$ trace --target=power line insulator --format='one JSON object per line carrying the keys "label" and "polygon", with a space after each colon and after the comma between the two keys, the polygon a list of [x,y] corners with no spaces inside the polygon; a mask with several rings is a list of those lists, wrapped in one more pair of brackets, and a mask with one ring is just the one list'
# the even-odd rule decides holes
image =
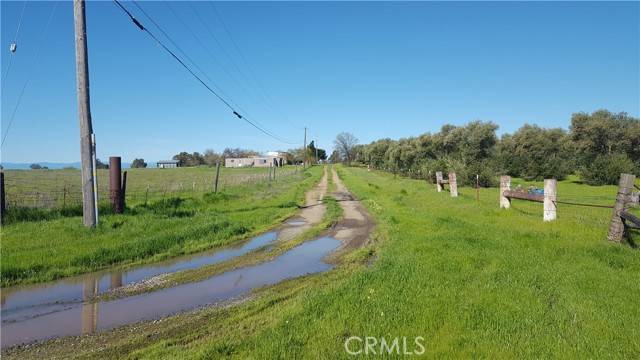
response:
{"label": "power line insulator", "polygon": [[17,45],[14,41],[14,43],[11,43],[10,47],[10,51],[13,53],[15,53],[17,49]]}

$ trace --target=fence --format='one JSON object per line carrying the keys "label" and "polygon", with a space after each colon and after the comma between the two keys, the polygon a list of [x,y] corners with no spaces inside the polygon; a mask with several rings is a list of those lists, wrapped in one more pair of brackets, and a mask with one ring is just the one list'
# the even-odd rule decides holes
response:
{"label": "fence", "polygon": [[[217,187],[219,191],[236,186],[262,183],[288,177],[301,172],[296,168],[271,168],[259,173],[236,173],[234,169],[226,173],[218,173],[215,168],[205,174],[201,170],[196,174],[188,175],[178,179],[172,174],[163,179],[164,174],[168,174],[167,170],[160,170],[163,175],[159,175],[151,179],[139,176],[135,178],[130,171],[124,200],[129,204],[144,203],[171,197],[179,197],[200,196],[206,193],[214,192],[216,188],[216,173],[219,174]],[[56,178],[38,179],[32,173],[30,177],[20,176],[13,177],[3,171],[4,184],[3,198],[6,206],[1,210],[16,208],[27,208],[50,209],[78,206],[82,205],[82,193],[79,175],[76,169],[72,176],[64,176]],[[106,203],[110,201],[109,181],[106,171],[98,175],[98,198],[100,203]]]}
{"label": "fence", "polygon": [[[630,212],[630,208],[640,204],[640,193],[632,191],[634,187],[640,190],[635,184],[635,176],[630,174],[621,174],[615,205],[594,204],[577,201],[566,201],[557,198],[557,179],[544,179],[544,189],[531,189],[527,192],[521,189],[511,190],[511,176],[500,176],[499,207],[503,209],[509,209],[513,199],[543,203],[543,222],[553,221],[557,219],[557,204],[562,204],[575,206],[592,207],[613,209],[609,230],[607,237],[609,241],[620,243],[626,238],[631,242],[628,230],[633,229],[640,229],[640,218]],[[442,192],[447,184],[452,197],[457,197],[456,173],[449,173],[449,179],[443,179],[442,172],[436,172],[436,187],[438,192]],[[479,185],[476,184],[476,192]]]}

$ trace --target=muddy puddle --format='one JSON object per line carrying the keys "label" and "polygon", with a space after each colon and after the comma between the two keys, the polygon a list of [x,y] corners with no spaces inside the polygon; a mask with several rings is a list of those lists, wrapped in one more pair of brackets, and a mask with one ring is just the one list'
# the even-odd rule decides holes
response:
{"label": "muddy puddle", "polygon": [[[42,313],[37,316],[25,317],[5,322],[4,313],[1,338],[3,348],[19,344],[63,336],[81,335],[145,320],[150,320],[235,298],[245,294],[256,288],[275,284],[283,280],[329,270],[334,266],[324,261],[325,257],[340,246],[341,242],[333,237],[324,237],[306,242],[288,251],[271,261],[227,272],[202,281],[184,284],[154,292],[114,300],[91,303],[74,303],[64,304],[48,313]],[[88,286],[99,287],[100,283],[96,282]]]}
{"label": "muddy puddle", "polygon": [[23,319],[59,311],[68,307],[72,304],[81,302],[112,290],[138,282],[159,275],[197,268],[222,262],[270,245],[278,239],[278,233],[274,230],[255,237],[245,242],[232,246],[176,258],[170,260],[138,267],[124,271],[102,271],[64,279],[50,283],[21,286],[3,289],[1,294],[2,302],[1,306],[3,330],[5,323],[19,321]]}

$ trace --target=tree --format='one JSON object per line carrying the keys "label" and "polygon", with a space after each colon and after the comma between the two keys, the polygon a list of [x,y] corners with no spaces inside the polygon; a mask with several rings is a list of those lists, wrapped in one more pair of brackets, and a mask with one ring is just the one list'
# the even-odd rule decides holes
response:
{"label": "tree", "polygon": [[222,154],[222,157],[226,159],[227,158],[243,158],[260,155],[256,151],[244,149],[238,148],[225,148]]}
{"label": "tree", "polygon": [[34,163],[30,165],[30,169],[35,170],[43,169],[43,168],[40,164]]}
{"label": "tree", "polygon": [[135,158],[131,164],[131,168],[145,168],[147,167],[147,163],[141,158]]}
{"label": "tree", "polygon": [[199,152],[195,152],[191,154],[187,152],[182,152],[172,157],[173,159],[179,161],[179,165],[185,167],[204,165],[204,158]]}
{"label": "tree", "polygon": [[108,163],[103,163],[100,159],[96,159],[96,169],[108,169],[109,167]]}
{"label": "tree", "polygon": [[354,159],[354,147],[358,144],[358,140],[352,133],[343,132],[337,135],[334,141],[335,149],[338,152],[340,159],[348,164]]}
{"label": "tree", "polygon": [[203,156],[204,159],[204,163],[209,166],[215,166],[217,162],[221,161],[223,160],[222,156],[211,149],[206,149]]}
{"label": "tree", "polygon": [[547,178],[564,179],[572,170],[570,155],[568,148],[568,137],[565,131],[559,128],[546,129],[533,125],[525,124],[512,135],[508,134],[504,135],[498,147],[498,158],[504,170],[510,175],[527,179],[541,180]]}

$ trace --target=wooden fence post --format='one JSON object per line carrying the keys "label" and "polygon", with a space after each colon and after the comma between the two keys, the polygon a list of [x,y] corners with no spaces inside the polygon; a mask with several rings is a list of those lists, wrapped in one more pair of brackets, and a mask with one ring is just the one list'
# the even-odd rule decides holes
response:
{"label": "wooden fence post", "polygon": [[620,243],[623,241],[624,233],[624,224],[620,216],[620,213],[625,210],[631,199],[632,190],[634,186],[635,176],[630,174],[621,174],[620,178],[618,191],[611,220],[609,232],[607,237],[609,241]]}
{"label": "wooden fence post", "polygon": [[500,193],[499,200],[500,208],[510,209],[511,202],[509,198],[503,195],[505,191],[510,191],[511,176],[500,176]]}
{"label": "wooden fence post", "polygon": [[127,177],[127,172],[126,169],[123,173],[121,191],[121,204],[123,211],[126,209],[126,197]]}
{"label": "wooden fence post", "polygon": [[0,222],[4,221],[4,219],[6,211],[6,205],[5,190],[4,171],[0,171]]}
{"label": "wooden fence post", "polygon": [[556,220],[557,216],[557,205],[556,201],[557,197],[557,179],[544,179],[544,199],[543,203],[544,207],[543,220],[546,221],[551,221]]}
{"label": "wooden fence post", "polygon": [[449,181],[449,185],[450,193],[451,197],[456,197],[458,196],[457,185],[456,174],[455,172],[451,172],[447,175],[449,176],[448,181]]}
{"label": "wooden fence post", "polygon": [[443,179],[442,172],[436,172],[436,180],[437,192],[441,192],[443,190],[443,186],[442,186],[441,182]]}
{"label": "wooden fence post", "polygon": [[216,173],[214,187],[214,193],[217,193],[218,191],[218,185],[220,169],[220,162],[219,160],[216,164]]}

